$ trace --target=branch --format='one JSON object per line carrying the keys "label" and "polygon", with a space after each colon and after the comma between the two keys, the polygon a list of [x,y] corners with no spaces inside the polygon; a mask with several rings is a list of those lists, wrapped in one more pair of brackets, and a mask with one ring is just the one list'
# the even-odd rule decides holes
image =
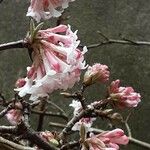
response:
{"label": "branch", "polygon": [[44,100],[41,100],[41,104],[40,109],[41,113],[39,114],[39,118],[38,122],[37,131],[41,131],[43,126],[44,118],[45,115],[44,114],[46,110],[45,107],[46,109],[46,103],[47,103],[46,99],[42,99]]}
{"label": "branch", "polygon": [[28,127],[24,122],[22,122],[17,126],[0,126],[0,133],[5,133],[5,134],[7,133],[17,135],[19,136],[20,134],[22,137],[22,139],[24,139],[28,140],[39,147],[40,148],[44,149],[45,150],[58,150],[58,148],[57,148],[51,144],[46,142],[42,139],[37,134],[33,129]]}
{"label": "branch", "polygon": [[[105,45],[116,44],[122,44],[129,45],[144,46],[150,46],[150,42],[146,41],[137,41],[126,39],[124,38],[120,40],[121,39],[117,40],[119,39],[113,39],[109,38],[105,35],[101,33],[100,34],[104,39],[104,41],[100,41],[99,43],[88,45],[87,48],[90,49],[98,47]],[[79,47],[83,47],[81,44]]]}
{"label": "branch", "polygon": [[81,118],[86,117],[92,117],[92,116],[96,117],[97,115],[95,112],[95,110],[101,108],[99,107],[103,107],[103,105],[105,105],[110,101],[109,97],[108,99],[105,99],[100,101],[95,104],[93,104],[93,108],[88,108],[80,110],[82,111],[77,115],[73,116],[73,118],[68,122],[66,126],[59,135],[60,140],[61,139],[64,139],[66,136],[71,130],[75,123],[79,121]]}
{"label": "branch", "polygon": [[132,137],[129,137],[130,142],[140,146],[143,147],[150,149],[150,144],[136,139]]}
{"label": "branch", "polygon": [[13,109],[13,108],[12,104],[9,104],[5,109],[0,112],[0,119],[6,115],[9,110]]}
{"label": "branch", "polygon": [[51,126],[59,128],[65,128],[66,125],[64,124],[59,123],[49,122],[49,126]]}
{"label": "branch", "polygon": [[23,48],[28,47],[28,45],[26,41],[24,40],[20,40],[18,41],[13,42],[2,44],[0,44],[0,51],[2,51],[8,49],[19,48]]}
{"label": "branch", "polygon": [[56,104],[51,101],[47,101],[47,103],[51,105],[55,108],[57,109],[64,114],[66,114],[64,110]]}
{"label": "branch", "polygon": [[[11,150],[15,150],[13,149],[18,150],[35,150],[35,148],[28,147],[17,144],[2,137],[0,137],[0,147],[2,148],[9,148]],[[1,146],[2,144],[2,147]]]}
{"label": "branch", "polygon": [[69,150],[75,147],[80,145],[80,142],[78,141],[72,141],[74,142],[70,142],[64,145],[59,149],[61,150],[65,150],[69,149]]}
{"label": "branch", "polygon": [[70,120],[66,126],[59,135],[60,139],[64,139],[65,137],[68,133],[69,132],[70,132],[75,123],[79,121],[81,118],[85,116],[87,112],[85,111],[87,110],[83,110],[78,114],[80,115],[75,116]]}
{"label": "branch", "polygon": [[38,115],[42,114],[46,116],[60,117],[64,119],[66,121],[68,121],[68,117],[67,117],[64,115],[58,112],[56,113],[50,112],[46,112],[35,110],[31,110],[31,112],[35,114],[40,114]]}
{"label": "branch", "polygon": [[0,133],[6,133],[13,134],[17,134],[17,127],[13,126],[0,126]]}

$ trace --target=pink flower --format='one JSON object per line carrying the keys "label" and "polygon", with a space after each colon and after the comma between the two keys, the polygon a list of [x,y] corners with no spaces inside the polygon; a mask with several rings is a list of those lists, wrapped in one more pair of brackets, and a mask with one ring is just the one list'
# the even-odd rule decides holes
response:
{"label": "pink flower", "polygon": [[29,8],[28,9],[27,16],[31,16],[32,17],[38,22],[42,19],[40,18],[47,19],[48,19],[52,17],[57,17],[61,16],[61,12],[62,13],[64,9],[68,7],[68,3],[73,1],[75,0],[31,0],[31,4]]}
{"label": "pink flower", "polygon": [[108,66],[97,63],[95,65],[91,66],[89,66],[87,71],[86,72],[84,76],[84,84],[88,86],[89,85],[94,84],[92,83],[99,82],[104,83],[109,80],[109,77],[110,73],[108,69]]}
{"label": "pink flower", "polygon": [[119,108],[133,107],[137,107],[138,103],[141,101],[141,97],[139,93],[136,93],[132,87],[119,87],[120,81],[121,80],[115,80],[117,81],[113,81],[110,86],[109,89],[109,93],[112,100],[114,100],[114,101]]}
{"label": "pink flower", "polygon": [[16,109],[11,109],[11,110],[7,112],[6,117],[9,122],[13,125],[17,125],[15,124],[19,123],[20,120],[21,122],[22,117],[23,117],[21,109],[22,109],[22,104],[19,102],[15,103],[15,105]]}
{"label": "pink flower", "polygon": [[86,139],[86,143],[89,145],[89,149],[92,150],[119,150],[119,144],[124,145],[128,144],[129,140],[129,139],[125,134],[124,136],[124,131],[120,129],[116,129],[108,132],[106,132],[96,135],[92,135],[90,138]]}
{"label": "pink flower", "polygon": [[59,89],[63,89],[65,90],[69,88],[72,88],[75,83],[75,82],[79,81],[81,69],[85,69],[85,66],[84,55],[87,50],[84,46],[83,51],[81,51],[77,48],[80,42],[77,37],[76,32],[73,33],[70,28],[70,26],[62,25],[61,25],[54,28],[50,28],[46,30],[39,30],[36,36],[36,40],[35,38],[32,43],[29,38],[28,40],[31,44],[31,48],[33,49],[32,55],[33,61],[33,63],[31,67],[27,67],[27,77],[25,78],[25,82],[26,84],[22,87],[16,89],[14,90],[19,91],[19,95],[22,97],[26,95],[27,94],[31,94],[30,100],[35,100],[40,97],[44,97],[51,93],[55,90]]}

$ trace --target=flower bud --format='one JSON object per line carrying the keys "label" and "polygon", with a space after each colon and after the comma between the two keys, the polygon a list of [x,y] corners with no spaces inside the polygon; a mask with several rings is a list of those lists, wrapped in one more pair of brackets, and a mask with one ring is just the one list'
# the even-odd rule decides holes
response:
{"label": "flower bud", "polygon": [[141,101],[141,97],[139,93],[136,93],[132,87],[120,87],[120,80],[115,80],[117,81],[113,81],[110,86],[109,88],[109,92],[108,90],[110,98],[115,102],[116,106],[120,108],[133,107],[137,107],[138,103]]}
{"label": "flower bud", "polygon": [[91,85],[97,82],[105,83],[105,82],[109,80],[109,77],[110,73],[108,69],[108,66],[100,64],[96,63],[98,64],[92,65],[94,66],[89,66],[86,72],[85,71],[84,79],[83,83],[87,86]]}
{"label": "flower bud", "polygon": [[16,87],[19,88],[23,87],[26,83],[26,82],[24,78],[21,78],[17,80],[15,84]]}
{"label": "flower bud", "polygon": [[60,145],[59,144],[57,140],[56,140],[54,135],[49,131],[44,131],[46,132],[42,132],[41,131],[40,136],[44,141],[52,143],[56,146]]}

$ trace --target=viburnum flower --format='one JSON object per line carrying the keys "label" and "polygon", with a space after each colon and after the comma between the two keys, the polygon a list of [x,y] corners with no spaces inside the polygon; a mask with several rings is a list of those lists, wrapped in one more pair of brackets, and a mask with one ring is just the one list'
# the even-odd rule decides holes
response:
{"label": "viburnum flower", "polygon": [[[91,137],[86,139],[86,141],[85,141],[87,145],[88,145],[90,150],[119,150],[119,146],[120,144],[123,145],[127,145],[129,141],[129,138],[125,135],[123,130],[119,129],[117,129],[107,132],[102,133],[97,135],[91,135]],[[83,144],[82,148],[82,150],[84,146],[87,146]]]}
{"label": "viburnum flower", "polygon": [[139,93],[136,93],[132,87],[120,87],[120,80],[115,80],[117,81],[113,81],[110,86],[109,89],[109,94],[112,100],[114,100],[114,101],[117,107],[118,106],[120,108],[133,107],[137,107],[138,103],[141,101],[141,97]]}
{"label": "viburnum flower", "polygon": [[[85,128],[86,132],[92,131],[91,128],[91,127],[93,123],[94,120],[95,122],[96,118],[86,117],[87,118],[82,118],[77,122],[76,122],[72,128],[73,131],[80,131],[81,126],[82,124]],[[82,108],[81,103],[75,100],[73,100],[71,104],[69,106],[73,107],[74,109],[74,116],[78,115],[82,110]]]}
{"label": "viburnum flower", "polygon": [[57,17],[61,16],[61,15],[65,8],[67,8],[70,1],[71,2],[75,0],[31,0],[31,4],[28,9],[27,16],[31,16],[32,17],[38,22],[42,19],[48,19],[52,17]]}
{"label": "viburnum flower", "polygon": [[95,83],[95,82],[99,82],[104,83],[108,81],[109,79],[110,71],[109,73],[108,67],[107,65],[103,65],[98,63],[94,64],[93,66],[89,66],[86,72],[85,71],[84,79],[83,83],[87,86],[88,86]]}
{"label": "viburnum flower", "polygon": [[27,94],[31,94],[30,100],[35,100],[40,97],[44,97],[49,95],[48,94],[53,92],[54,90],[61,89],[65,90],[69,88],[72,88],[75,83],[75,82],[79,81],[80,77],[80,74],[81,70],[86,68],[84,59],[84,55],[87,51],[86,47],[83,48],[83,51],[81,51],[77,48],[80,42],[78,39],[77,35],[77,31],[73,33],[71,30],[70,26],[62,25],[56,27],[47,29],[48,30],[41,30],[37,31],[36,35],[30,35],[27,39],[28,43],[30,43],[30,47],[32,50],[32,55],[33,63],[31,67],[27,67],[27,76],[24,80],[25,85],[21,84],[18,84],[23,86],[14,90],[19,91],[19,95],[22,97],[26,95]]}
{"label": "viburnum flower", "polygon": [[96,118],[86,117],[88,118],[82,118],[76,123],[75,124],[72,128],[73,131],[80,131],[81,126],[82,124],[85,128],[86,133],[87,132],[92,131],[91,127],[93,123],[94,120],[95,122]]}
{"label": "viburnum flower", "polygon": [[23,116],[21,108],[22,110],[22,104],[20,102],[16,102],[15,105],[16,108],[14,109],[9,110],[6,115],[5,115],[7,119],[12,125],[16,125],[19,121],[22,121],[20,120],[24,117]]}

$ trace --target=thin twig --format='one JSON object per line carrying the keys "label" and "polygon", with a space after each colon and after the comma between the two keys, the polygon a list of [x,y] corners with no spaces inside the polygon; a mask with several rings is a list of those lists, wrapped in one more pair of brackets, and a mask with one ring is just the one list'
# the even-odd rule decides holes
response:
{"label": "thin twig", "polygon": [[70,132],[75,123],[79,121],[82,117],[84,117],[87,112],[84,110],[82,110],[78,115],[73,117],[67,124],[66,126],[59,135],[60,139],[64,139],[65,137],[68,133],[69,132]]}
{"label": "thin twig", "polygon": [[61,150],[69,150],[75,147],[80,146],[80,142],[78,141],[74,141],[70,142],[64,145],[59,149]]}
{"label": "thin twig", "polygon": [[48,103],[49,104],[53,106],[55,108],[57,108],[61,113],[62,111],[62,115],[63,113],[66,117],[67,116],[64,110],[56,104],[51,101],[47,101]]}
{"label": "thin twig", "polygon": [[[105,45],[116,44],[122,44],[129,45],[144,46],[150,46],[150,42],[146,41],[138,41],[126,40],[128,39],[124,40],[112,39],[107,39],[109,40],[99,42],[99,43],[92,44],[87,46],[88,49],[90,49],[98,47]],[[81,45],[80,45],[79,47],[85,47]]]}
{"label": "thin twig", "polygon": [[40,148],[44,149],[45,150],[58,150],[58,148],[57,148],[53,145],[44,141],[45,140],[41,139],[33,129],[28,127],[24,122],[20,122],[22,123],[18,124],[18,126],[0,126],[0,133],[4,133],[5,134],[7,133],[17,135],[19,136],[22,135],[22,139],[25,139],[31,142],[36,145]]}
{"label": "thin twig", "polygon": [[59,123],[49,122],[49,126],[51,126],[61,128],[65,128],[66,125],[64,124]]}
{"label": "thin twig", "polygon": [[44,118],[45,114],[44,116],[46,104],[47,103],[46,99],[42,99],[44,100],[41,100],[41,106],[40,111],[43,112],[39,114],[39,119],[37,129],[37,131],[41,131],[42,129],[43,124],[44,120]]}
{"label": "thin twig", "polygon": [[24,40],[20,40],[18,41],[12,42],[1,44],[0,45],[0,51],[7,50],[8,49],[19,48],[23,48],[28,47],[28,45],[26,41]]}
{"label": "thin twig", "polygon": [[42,114],[46,116],[50,116],[63,118],[65,121],[68,121],[68,117],[58,112],[56,113],[50,112],[46,112],[35,110],[31,110],[31,112],[35,114],[40,114],[38,115]]}
{"label": "thin twig", "polygon": [[6,115],[8,111],[12,109],[12,107],[13,109],[12,104],[9,105],[4,109],[0,112],[0,119]]}
{"label": "thin twig", "polygon": [[130,112],[126,118],[126,120],[124,122],[125,125],[128,133],[129,138],[130,137],[132,137],[132,133],[128,123],[130,117],[133,111],[130,111]]}

